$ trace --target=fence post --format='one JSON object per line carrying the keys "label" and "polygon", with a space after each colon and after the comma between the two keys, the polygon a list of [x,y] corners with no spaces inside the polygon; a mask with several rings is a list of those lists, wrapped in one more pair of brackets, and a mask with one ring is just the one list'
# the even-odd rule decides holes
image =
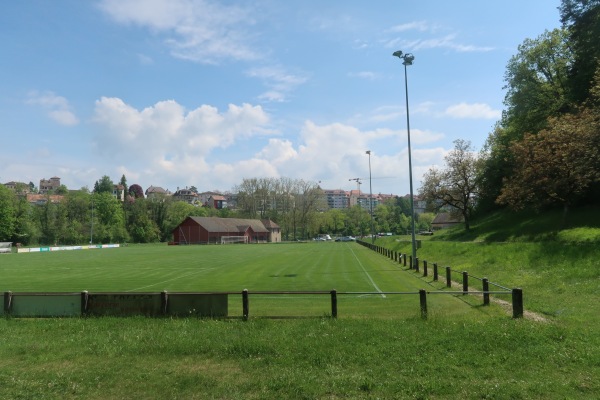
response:
{"label": "fence post", "polygon": [[163,315],[168,315],[168,294],[166,290],[165,290],[161,292],[161,311]]}
{"label": "fence post", "polygon": [[412,255],[410,255],[409,258],[409,269],[414,269],[414,264]]}
{"label": "fence post", "polygon": [[331,293],[331,308],[332,318],[337,318],[337,293],[336,289],[332,289],[330,293]]}
{"label": "fence post", "polygon": [[419,292],[420,302],[421,316],[423,319],[427,319],[427,293],[424,289],[420,289]]}
{"label": "fence post", "polygon": [[428,276],[428,265],[426,260],[424,260],[423,263],[423,276],[426,277]]}
{"label": "fence post", "polygon": [[12,292],[10,291],[6,292],[4,292],[4,313],[7,315],[9,315],[11,311],[12,305]]}
{"label": "fence post", "polygon": [[451,288],[452,285],[451,280],[451,269],[448,265],[448,267],[446,267],[446,286],[449,288]]}
{"label": "fence post", "polygon": [[415,257],[415,264],[414,268],[416,272],[419,272],[419,261],[418,257]]}
{"label": "fence post", "polygon": [[437,263],[434,263],[433,266],[433,279],[434,281],[438,281],[438,267]]}
{"label": "fence post", "polygon": [[242,293],[243,311],[243,320],[247,321],[249,316],[249,294],[247,289],[244,289]]}
{"label": "fence post", "polygon": [[403,266],[406,267],[406,262],[407,256],[405,252],[403,255]]}
{"label": "fence post", "polygon": [[513,314],[513,318],[522,318],[524,313],[523,300],[522,289],[520,288],[513,288],[512,291]]}
{"label": "fence post", "polygon": [[484,278],[482,279],[483,287],[483,293],[484,291],[483,298],[483,304],[485,305],[489,305],[490,303],[489,287],[489,282],[488,278]]}
{"label": "fence post", "polygon": [[466,295],[468,292],[468,272],[464,271],[462,272],[463,280],[463,295]]}
{"label": "fence post", "polygon": [[82,291],[81,294],[81,315],[84,316],[87,314],[88,306],[88,301],[89,295],[88,291]]}

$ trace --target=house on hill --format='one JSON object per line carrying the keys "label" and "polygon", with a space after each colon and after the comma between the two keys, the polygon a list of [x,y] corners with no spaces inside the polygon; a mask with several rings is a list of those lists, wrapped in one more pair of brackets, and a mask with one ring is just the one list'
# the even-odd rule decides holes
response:
{"label": "house on hill", "polygon": [[205,217],[188,217],[172,231],[174,244],[219,244],[237,241],[245,243],[255,243],[280,242],[281,238],[280,227],[272,221],[263,221],[252,219]]}

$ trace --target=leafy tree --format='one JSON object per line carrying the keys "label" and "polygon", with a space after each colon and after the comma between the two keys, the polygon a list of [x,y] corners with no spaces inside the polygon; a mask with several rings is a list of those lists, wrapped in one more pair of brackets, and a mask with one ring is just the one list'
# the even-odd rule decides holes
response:
{"label": "leafy tree", "polygon": [[15,230],[15,211],[13,207],[15,194],[4,186],[0,184],[0,241],[7,241],[12,240]]}
{"label": "leafy tree", "polygon": [[574,59],[569,72],[569,83],[571,100],[577,104],[582,104],[589,96],[590,84],[600,61],[600,0],[562,0],[560,8],[561,22],[568,33],[569,45],[574,51]]}
{"label": "leafy tree", "polygon": [[61,184],[56,190],[55,188],[54,194],[59,195],[64,195],[68,194],[68,188],[63,184]]}
{"label": "leafy tree", "polygon": [[471,142],[458,139],[454,141],[455,147],[445,158],[446,166],[442,171],[432,167],[424,176],[424,181],[419,191],[419,196],[423,198],[437,209],[447,205],[452,208],[454,214],[460,215],[464,218],[466,231],[470,229],[470,221],[474,206],[474,200],[478,193],[477,179],[476,179],[479,166],[479,159],[472,151]]}
{"label": "leafy tree", "polygon": [[511,58],[506,68],[505,79],[507,93],[504,102],[506,107],[501,120],[489,135],[481,155],[482,160],[482,169],[479,179],[480,192],[479,205],[480,209],[489,209],[497,206],[496,199],[500,193],[504,178],[510,175],[515,162],[509,149],[513,142],[521,140],[526,133],[536,133],[548,126],[548,118],[559,115],[573,108],[568,97],[569,68],[573,61],[573,54],[570,48],[566,31],[557,29],[550,32],[546,31],[536,39],[527,39],[519,46],[517,54]]}
{"label": "leafy tree", "polygon": [[141,186],[137,184],[134,184],[130,186],[128,192],[132,197],[136,199],[140,198],[144,198],[144,192]]}
{"label": "leafy tree", "polygon": [[121,202],[113,197],[111,193],[102,192],[93,195],[94,207],[94,236],[95,240],[105,243],[124,241],[128,240],[128,235],[125,228],[124,213]]}
{"label": "leafy tree", "polygon": [[100,180],[95,182],[94,189],[94,193],[112,193],[114,188],[114,184],[112,180],[108,176],[104,175]]}
{"label": "leafy tree", "polygon": [[157,225],[149,216],[149,211],[147,206],[148,202],[144,199],[139,199],[130,204],[129,208],[127,226],[132,241],[139,243],[148,243],[155,242],[160,240],[160,231]]}
{"label": "leafy tree", "polygon": [[522,141],[514,143],[511,148],[514,157],[521,161],[511,177],[507,179],[498,200],[499,203],[506,204],[515,209],[520,209],[530,206],[537,207],[547,204],[559,204],[563,206],[563,224],[570,207],[583,197],[594,183],[600,183],[600,117],[592,110],[586,109],[575,115],[568,114],[550,121],[551,128],[535,135],[529,134]]}
{"label": "leafy tree", "polygon": [[526,132],[535,133],[547,126],[548,117],[557,115],[570,109],[567,94],[569,66],[573,61],[573,55],[568,45],[566,31],[559,29],[547,31],[535,39],[527,39],[518,47],[518,54],[512,57],[507,66],[505,77],[507,94],[504,102],[507,108],[503,117],[503,126],[512,131],[517,138],[521,138]]}

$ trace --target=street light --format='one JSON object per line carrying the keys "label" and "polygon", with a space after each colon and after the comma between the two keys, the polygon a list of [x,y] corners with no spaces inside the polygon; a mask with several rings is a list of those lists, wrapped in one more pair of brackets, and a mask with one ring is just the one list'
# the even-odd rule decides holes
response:
{"label": "street light", "polygon": [[407,122],[408,149],[409,171],[410,197],[412,228],[412,255],[413,265],[411,265],[411,269],[416,269],[418,261],[416,255],[415,223],[414,200],[413,190],[412,169],[411,149],[410,130],[409,110],[408,95],[407,72],[407,66],[413,64],[414,56],[409,53],[404,54],[399,49],[392,54],[404,61],[401,63],[404,65],[405,79],[406,109],[407,108],[406,114]]}
{"label": "street light", "polygon": [[369,200],[370,206],[371,228],[371,241],[373,245],[374,243],[374,233],[373,212],[373,207],[372,188],[371,167],[371,151],[367,149],[366,154],[368,155],[369,159],[369,175],[370,195]]}

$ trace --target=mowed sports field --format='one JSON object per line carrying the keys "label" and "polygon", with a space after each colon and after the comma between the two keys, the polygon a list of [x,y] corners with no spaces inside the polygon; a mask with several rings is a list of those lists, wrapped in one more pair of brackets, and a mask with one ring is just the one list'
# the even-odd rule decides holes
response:
{"label": "mowed sports field", "polygon": [[[419,316],[419,295],[383,294],[387,292],[415,292],[420,289],[435,290],[441,286],[431,287],[431,278],[424,278],[381,255],[355,243],[312,242],[304,243],[249,245],[245,244],[201,246],[134,245],[120,248],[3,255],[0,261],[0,291],[27,292],[148,292],[237,292],[248,289],[250,293],[251,316],[322,316],[331,313],[329,296],[309,294],[291,295],[252,295],[252,291],[316,291],[361,292],[338,295],[338,317],[361,316],[406,317]],[[455,296],[428,296],[429,314],[450,314],[475,312],[485,314],[490,312],[479,307],[473,307]],[[242,314],[241,294],[230,294],[229,299],[229,315],[234,317]]]}

